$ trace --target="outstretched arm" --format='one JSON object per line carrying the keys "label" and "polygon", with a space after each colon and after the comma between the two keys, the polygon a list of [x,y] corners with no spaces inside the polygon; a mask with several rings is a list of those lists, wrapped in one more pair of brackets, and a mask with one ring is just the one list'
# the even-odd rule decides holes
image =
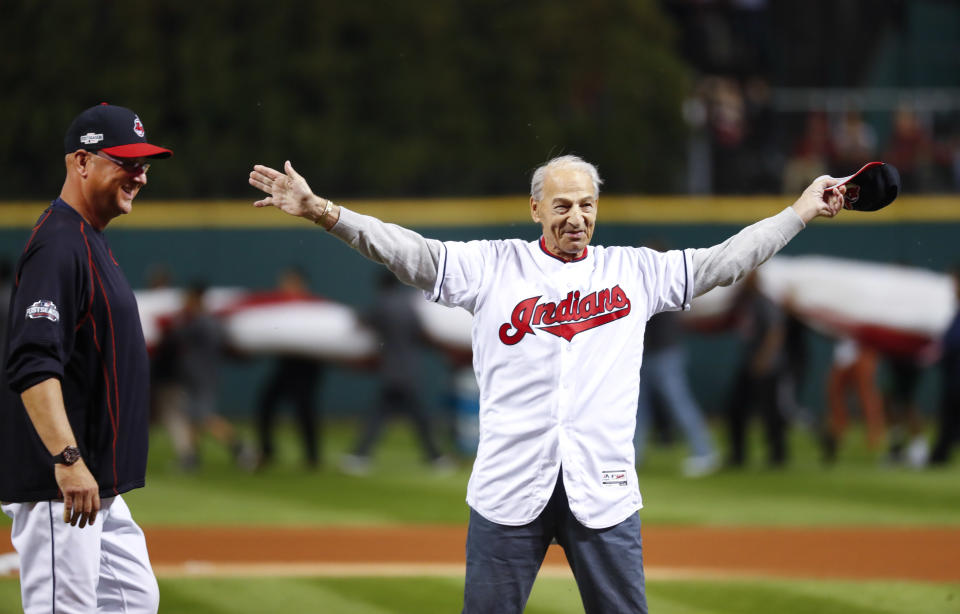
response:
{"label": "outstretched arm", "polygon": [[264,165],[255,165],[249,177],[249,183],[269,195],[253,203],[255,207],[273,206],[293,216],[305,218],[330,230],[339,219],[340,207],[328,200],[314,194],[304,178],[294,170],[290,161],[286,161],[284,166],[285,174]]}
{"label": "outstretched arm", "polygon": [[717,286],[727,286],[739,280],[779,251],[815,217],[835,217],[842,207],[844,187],[834,188],[838,180],[828,176],[822,176],[814,181],[803,193],[794,204],[775,216],[767,218],[747,227],[722,243],[709,248],[694,250],[691,256],[694,269],[694,296],[699,296]]}
{"label": "outstretched arm", "polygon": [[384,265],[396,275],[401,282],[429,292],[434,289],[443,246],[439,241],[425,238],[413,231],[393,224],[384,223],[376,218],[355,213],[313,193],[306,180],[293,169],[291,163],[286,161],[284,174],[263,165],[256,165],[250,174],[249,183],[269,195],[265,198],[257,201],[253,205],[259,207],[273,206],[291,215],[302,217],[320,225],[369,259]]}

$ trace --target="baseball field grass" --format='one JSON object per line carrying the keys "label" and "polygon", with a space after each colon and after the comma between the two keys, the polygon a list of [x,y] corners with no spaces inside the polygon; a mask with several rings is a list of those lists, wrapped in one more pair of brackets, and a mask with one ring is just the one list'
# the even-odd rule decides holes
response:
{"label": "baseball field grass", "polygon": [[[372,474],[361,478],[345,475],[336,469],[337,460],[352,444],[357,429],[349,422],[330,425],[325,438],[325,467],[315,473],[300,470],[300,449],[294,433],[285,431],[277,464],[260,473],[241,473],[231,465],[225,449],[205,440],[202,468],[192,475],[177,471],[168,440],[162,430],[153,433],[147,486],[126,496],[142,525],[304,525],[465,524],[469,514],[464,499],[470,466],[468,461],[451,474],[436,474],[423,464],[409,428],[402,422],[389,431],[377,450]],[[836,466],[825,468],[810,433],[796,427],[792,435],[792,461],[782,472],[766,469],[762,461],[763,445],[759,438],[752,447],[754,456],[745,471],[718,473],[701,480],[682,479],[679,470],[685,451],[682,443],[669,447],[654,447],[645,466],[638,469],[645,508],[641,513],[644,524],[766,526],[960,526],[960,462],[943,469],[919,471],[900,466],[889,466],[866,450],[861,432],[852,432]]]}
{"label": "baseball field grass", "polygon": [[[333,614],[451,614],[461,611],[462,579],[453,577],[352,578],[308,578],[160,579],[161,612],[172,614],[262,614],[266,612]],[[693,581],[669,580],[649,581],[647,587],[650,611],[655,614],[942,614],[960,613],[960,587],[952,585],[897,582],[869,582],[790,580],[739,580]],[[576,614],[583,612],[573,579],[538,578],[526,610],[527,614]],[[0,612],[19,612],[19,589],[16,580],[5,579],[0,584]]]}
{"label": "baseball field grass", "polygon": [[[370,476],[350,477],[336,470],[336,459],[350,447],[357,430],[350,422],[330,425],[324,438],[326,465],[314,473],[301,470],[296,434],[285,428],[276,464],[259,473],[245,473],[233,467],[226,452],[210,440],[203,443],[203,463],[196,473],[184,474],[176,468],[168,438],[161,429],[153,432],[147,487],[125,497],[149,536],[151,527],[236,527],[256,534],[258,528],[434,525],[463,526],[468,515],[464,499],[469,463],[450,473],[438,474],[422,463],[408,427],[399,425],[389,431],[378,451]],[[753,463],[744,472],[721,472],[695,481],[680,477],[678,469],[684,454],[683,445],[653,448],[639,474],[645,502],[642,518],[645,526],[734,527],[944,527],[960,531],[960,463],[943,469],[919,471],[885,464],[866,450],[860,433],[854,433],[835,467],[823,468],[811,435],[797,427],[792,436],[793,457],[788,468],[775,472],[762,467],[762,442],[755,442]],[[279,575],[254,571],[226,577],[160,574],[162,612],[184,614],[219,613],[241,614],[277,611],[339,614],[447,613],[460,611],[463,572],[447,569],[428,573],[296,573]],[[960,611],[960,583],[894,580],[862,580],[738,575],[726,577],[664,574],[650,571],[647,596],[654,614],[885,613],[947,614]],[[583,612],[570,574],[554,571],[537,579],[527,613]],[[0,578],[0,614],[19,611],[19,591],[16,578]]]}
{"label": "baseball field grass", "polygon": [[[461,610],[462,579],[451,577],[372,578],[320,578],[160,579],[161,612],[173,614],[262,614],[269,612],[332,614],[453,614]],[[662,580],[648,582],[648,599],[653,614],[908,614],[948,614],[960,611],[960,590],[957,586],[898,582],[860,582],[789,580],[728,580],[720,582]],[[568,579],[538,578],[526,610],[527,614],[574,614],[583,612],[573,581]],[[3,580],[0,584],[0,612],[19,612],[18,586],[15,580]]]}

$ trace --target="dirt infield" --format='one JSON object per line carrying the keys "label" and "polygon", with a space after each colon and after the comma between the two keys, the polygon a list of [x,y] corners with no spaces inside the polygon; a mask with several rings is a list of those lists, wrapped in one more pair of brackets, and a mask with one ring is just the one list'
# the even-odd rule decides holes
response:
{"label": "dirt infield", "polygon": [[[644,529],[645,566],[650,577],[707,577],[760,576],[853,579],[894,579],[960,583],[960,529],[840,528],[825,529],[757,528],[710,528],[648,527]],[[463,574],[465,527],[269,528],[145,528],[152,561],[159,576],[198,575],[434,575]],[[550,547],[543,573],[568,573],[562,549]]]}

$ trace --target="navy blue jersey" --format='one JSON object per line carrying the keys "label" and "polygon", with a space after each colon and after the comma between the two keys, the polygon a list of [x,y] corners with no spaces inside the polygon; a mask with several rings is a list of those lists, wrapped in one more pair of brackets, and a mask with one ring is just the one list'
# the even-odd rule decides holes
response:
{"label": "navy blue jersey", "polygon": [[37,434],[20,399],[20,392],[50,377],[60,379],[66,411],[85,463],[99,484],[101,497],[109,497],[143,486],[147,458],[149,399],[148,360],[135,297],[104,236],[59,198],[39,218],[16,267],[7,325],[8,333],[2,372],[0,427],[0,500],[7,502],[41,501],[59,498],[50,454]]}

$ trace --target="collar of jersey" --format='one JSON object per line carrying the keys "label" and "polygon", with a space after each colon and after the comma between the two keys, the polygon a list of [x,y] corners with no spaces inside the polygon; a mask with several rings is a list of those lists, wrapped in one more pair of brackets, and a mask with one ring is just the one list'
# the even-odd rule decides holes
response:
{"label": "collar of jersey", "polygon": [[582,261],[588,257],[589,246],[585,246],[582,254],[571,260],[566,260],[550,252],[546,247],[545,243],[545,239],[542,235],[537,243],[544,254],[560,262],[565,264]]}
{"label": "collar of jersey", "polygon": [[90,230],[98,234],[102,234],[102,231],[92,227],[80,213],[80,212],[60,197],[59,197],[52,201],[51,207],[60,210],[76,218]]}

